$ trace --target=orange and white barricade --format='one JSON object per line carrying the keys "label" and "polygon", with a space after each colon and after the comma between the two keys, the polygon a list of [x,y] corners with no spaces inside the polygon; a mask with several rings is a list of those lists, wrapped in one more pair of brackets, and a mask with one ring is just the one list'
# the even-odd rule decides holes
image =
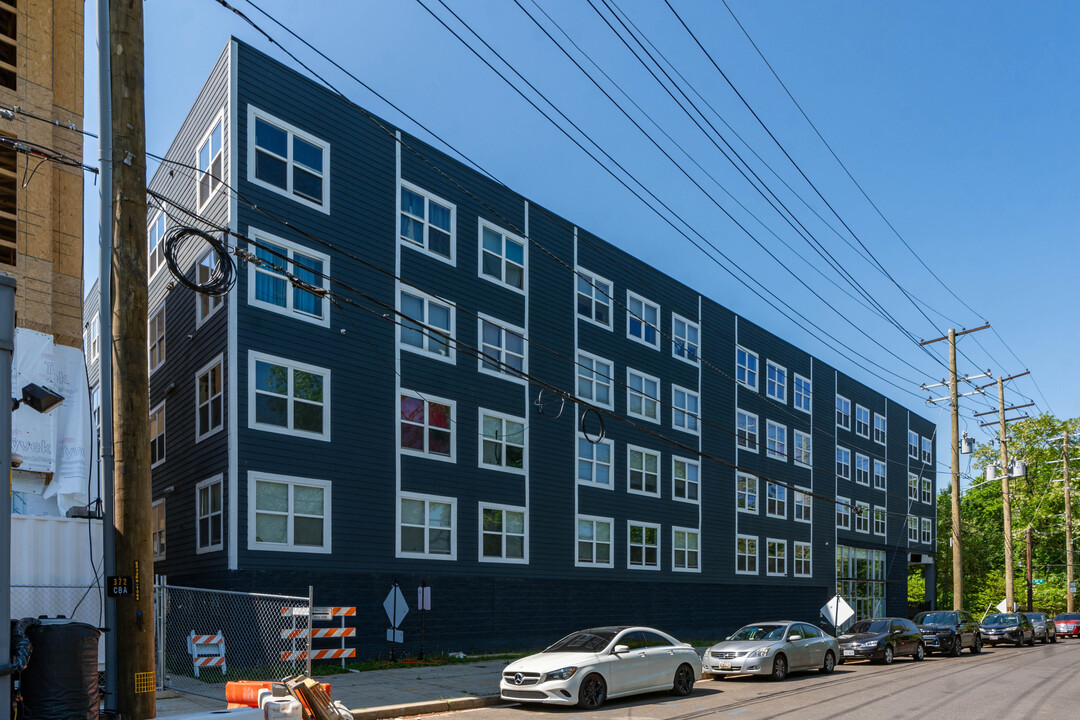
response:
{"label": "orange and white barricade", "polygon": [[[356,628],[345,627],[345,618],[356,616],[356,607],[314,607],[312,611],[312,622],[325,622],[340,619],[340,627],[311,628],[311,640],[340,639],[340,648],[311,650],[311,660],[341,659],[342,668],[346,658],[352,658],[356,656],[355,648],[345,648],[345,638],[356,637]],[[300,619],[306,619],[309,611],[307,607],[286,607],[281,610],[283,616],[292,618],[292,627],[281,630],[280,635],[282,640],[290,640],[293,649],[282,651],[280,656],[282,661],[302,661],[308,659],[308,650],[298,649],[298,642],[303,643],[308,637],[308,630],[306,621],[301,625]]]}
{"label": "orange and white barricade", "polygon": [[216,667],[221,669],[222,675],[226,674],[227,668],[225,658],[225,643],[222,631],[212,634],[199,634],[192,630],[187,639],[187,645],[188,653],[192,656],[195,676],[199,678],[200,668],[209,667]]}

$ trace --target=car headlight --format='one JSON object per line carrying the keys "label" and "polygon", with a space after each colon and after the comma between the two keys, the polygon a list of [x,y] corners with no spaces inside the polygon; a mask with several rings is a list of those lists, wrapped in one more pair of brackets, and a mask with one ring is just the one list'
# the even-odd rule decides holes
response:
{"label": "car headlight", "polygon": [[1009,632],[1016,631],[1020,629],[1019,626],[1010,626],[1003,629],[1007,632]]}
{"label": "car headlight", "polygon": [[569,666],[546,673],[546,680],[568,680],[575,674],[578,668],[575,666]]}
{"label": "car headlight", "polygon": [[769,655],[770,647],[766,646],[766,647],[751,651],[748,655],[748,657],[765,657]]}
{"label": "car headlight", "polygon": [[864,642],[859,644],[859,647],[864,648],[874,648],[879,646],[880,641],[875,640],[871,641]]}

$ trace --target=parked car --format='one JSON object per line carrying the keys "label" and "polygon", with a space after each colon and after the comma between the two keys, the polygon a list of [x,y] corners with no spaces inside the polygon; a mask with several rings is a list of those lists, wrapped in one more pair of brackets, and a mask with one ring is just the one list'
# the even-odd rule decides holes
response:
{"label": "parked car", "polygon": [[1076,637],[1080,636],[1080,613],[1065,613],[1055,616],[1054,621],[1057,635],[1062,636],[1069,636]]}
{"label": "parked car", "polygon": [[541,652],[515,661],[503,669],[499,695],[505,700],[557,704],[575,704],[586,709],[599,708],[606,699],[665,689],[678,696],[690,695],[696,680],[701,678],[701,662],[696,650],[661,631],[647,627],[615,626],[584,630],[568,635]]}
{"label": "parked car", "polygon": [[1026,642],[1029,645],[1034,645],[1034,629],[1031,622],[1024,613],[997,613],[987,616],[980,624],[980,629],[984,645],[995,645],[1003,643],[1015,644],[1018,648]]}
{"label": "parked car", "polygon": [[792,671],[816,669],[825,674],[831,673],[836,665],[839,649],[835,638],[809,623],[786,620],[751,624],[743,627],[724,640],[708,648],[703,657],[704,670],[717,679],[727,676],[748,674],[767,675],[774,680],[783,680]]}
{"label": "parked car", "polygon": [[938,652],[952,656],[959,656],[963,648],[968,648],[972,654],[978,654],[982,648],[982,641],[978,622],[967,612],[954,610],[925,611],[917,614],[913,620],[921,632],[927,652]]}
{"label": "parked car", "polygon": [[842,660],[868,659],[890,664],[896,656],[909,655],[916,661],[924,660],[926,650],[922,634],[913,622],[904,618],[875,618],[856,622],[842,635],[837,638],[841,651]]}
{"label": "parked car", "polygon": [[1045,613],[1037,612],[1039,613],[1026,613],[1033,626],[1034,638],[1040,640],[1044,644],[1057,642],[1057,634],[1055,624]]}

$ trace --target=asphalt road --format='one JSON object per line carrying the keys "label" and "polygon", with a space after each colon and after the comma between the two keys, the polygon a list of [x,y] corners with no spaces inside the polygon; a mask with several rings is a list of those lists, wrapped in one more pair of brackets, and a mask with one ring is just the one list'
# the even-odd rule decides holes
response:
{"label": "asphalt road", "polygon": [[736,716],[741,720],[760,718],[791,718],[795,720],[916,718],[1010,720],[1060,720],[1080,717],[1080,639],[1020,649],[1011,647],[986,648],[978,657],[965,652],[960,658],[929,657],[922,662],[900,657],[890,666],[859,662],[840,665],[832,675],[826,676],[814,672],[794,674],[779,684],[762,678],[743,677],[699,681],[690,697],[676,699],[662,692],[609,701],[598,711],[586,712],[570,707],[512,705],[452,713],[473,720],[612,720],[623,717],[638,720],[687,720]]}

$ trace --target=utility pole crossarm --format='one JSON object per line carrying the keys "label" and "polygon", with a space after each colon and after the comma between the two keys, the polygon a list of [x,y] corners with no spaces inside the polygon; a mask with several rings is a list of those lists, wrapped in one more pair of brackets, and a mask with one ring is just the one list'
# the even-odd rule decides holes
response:
{"label": "utility pole crossarm", "polygon": [[948,335],[930,340],[925,340],[919,343],[922,346],[931,344],[948,339],[952,343],[954,342],[956,337],[987,329],[991,326],[987,322],[983,326],[975,328],[958,331],[951,329],[950,330]]}

